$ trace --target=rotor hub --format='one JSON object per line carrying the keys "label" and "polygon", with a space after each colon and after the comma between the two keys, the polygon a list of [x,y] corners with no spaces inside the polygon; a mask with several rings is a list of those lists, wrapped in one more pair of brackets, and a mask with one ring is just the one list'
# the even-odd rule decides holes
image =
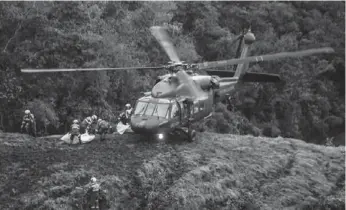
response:
{"label": "rotor hub", "polygon": [[251,31],[250,29],[244,36],[244,40],[245,44],[251,45],[249,44],[251,44],[256,40],[255,36]]}

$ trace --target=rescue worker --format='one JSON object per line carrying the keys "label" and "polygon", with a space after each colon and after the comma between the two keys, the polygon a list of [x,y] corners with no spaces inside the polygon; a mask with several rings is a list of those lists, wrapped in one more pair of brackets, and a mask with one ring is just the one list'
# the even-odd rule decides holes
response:
{"label": "rescue worker", "polygon": [[133,110],[130,104],[129,103],[125,105],[125,115],[127,122],[127,124],[130,120],[130,118],[132,114],[132,110]]}
{"label": "rescue worker", "polygon": [[101,141],[105,140],[105,138],[106,134],[111,127],[109,123],[109,122],[106,121],[101,119],[98,119],[96,132],[101,136]]}
{"label": "rescue worker", "polygon": [[70,138],[71,142],[72,143],[75,136],[77,136],[80,144],[83,142],[81,142],[80,127],[79,122],[76,118],[73,122],[72,126],[71,124],[71,129],[70,134],[71,134]]}
{"label": "rescue worker", "polygon": [[91,179],[90,186],[89,190],[91,191],[91,209],[99,209],[99,202],[100,192],[101,190],[100,185],[95,177],[92,177]]}
{"label": "rescue worker", "polygon": [[36,128],[34,115],[29,111],[31,110],[25,110],[22,123],[21,126],[21,131],[22,133],[25,127],[26,129],[26,126],[29,126],[27,132],[28,132],[34,136],[36,136]]}
{"label": "rescue worker", "polygon": [[118,120],[122,122],[122,124],[127,125],[128,121],[127,123],[127,120],[125,112],[122,112],[119,116]]}
{"label": "rescue worker", "polygon": [[95,115],[94,114],[91,118],[90,116],[84,119],[82,123],[83,127],[84,129],[85,127],[85,132],[92,133],[93,133],[94,129],[92,128],[95,127],[97,123],[97,116]]}

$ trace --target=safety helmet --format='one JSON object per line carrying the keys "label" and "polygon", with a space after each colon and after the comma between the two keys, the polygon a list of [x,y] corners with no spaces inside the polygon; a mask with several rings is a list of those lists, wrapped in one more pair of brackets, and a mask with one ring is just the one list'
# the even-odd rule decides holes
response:
{"label": "safety helmet", "polygon": [[125,107],[130,108],[131,108],[131,105],[129,103],[125,105]]}
{"label": "safety helmet", "polygon": [[103,119],[98,119],[98,123],[100,123],[102,120]]}
{"label": "safety helmet", "polygon": [[74,124],[78,124],[80,122],[76,119],[74,120],[73,121]]}
{"label": "safety helmet", "polygon": [[91,180],[92,182],[96,182],[98,180],[94,177],[92,177]]}
{"label": "safety helmet", "polygon": [[97,116],[95,115],[93,115],[92,118],[92,120],[97,120]]}
{"label": "safety helmet", "polygon": [[25,110],[25,114],[30,114],[30,110]]}

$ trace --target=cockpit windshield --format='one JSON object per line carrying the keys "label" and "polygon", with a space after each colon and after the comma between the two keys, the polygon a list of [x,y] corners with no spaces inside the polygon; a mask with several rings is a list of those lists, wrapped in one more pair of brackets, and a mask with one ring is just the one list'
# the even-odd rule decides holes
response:
{"label": "cockpit windshield", "polygon": [[146,108],[148,104],[147,102],[143,102],[139,101],[136,106],[134,113],[134,115],[142,115],[146,109]]}
{"label": "cockpit windshield", "polygon": [[139,101],[136,106],[134,113],[134,115],[139,115],[154,116],[167,118],[168,114],[167,113],[169,109],[170,104],[168,103],[151,103],[140,101]]}
{"label": "cockpit windshield", "polygon": [[145,112],[145,115],[150,116],[152,115],[156,105],[158,104],[149,103]]}

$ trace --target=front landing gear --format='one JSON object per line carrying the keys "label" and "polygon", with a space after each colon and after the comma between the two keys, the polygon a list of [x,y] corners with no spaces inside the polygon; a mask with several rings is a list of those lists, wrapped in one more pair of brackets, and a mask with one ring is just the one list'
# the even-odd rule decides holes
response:
{"label": "front landing gear", "polygon": [[188,132],[187,137],[188,135],[188,141],[191,142],[195,141],[196,139],[196,131],[192,129],[189,129]]}
{"label": "front landing gear", "polygon": [[179,127],[181,128],[176,128],[174,132],[172,132],[172,135],[177,134],[181,136],[185,139],[190,142],[192,142],[196,140],[196,131],[194,129],[187,127],[188,128],[184,127]]}

